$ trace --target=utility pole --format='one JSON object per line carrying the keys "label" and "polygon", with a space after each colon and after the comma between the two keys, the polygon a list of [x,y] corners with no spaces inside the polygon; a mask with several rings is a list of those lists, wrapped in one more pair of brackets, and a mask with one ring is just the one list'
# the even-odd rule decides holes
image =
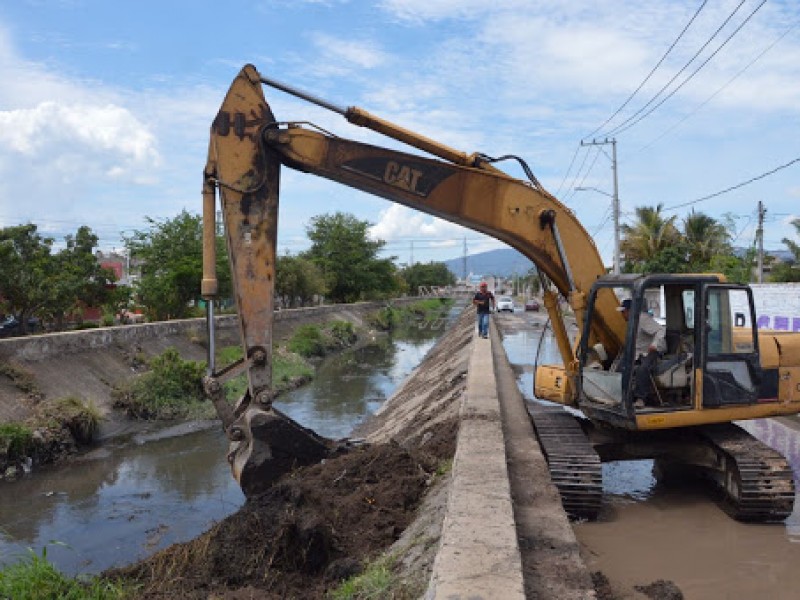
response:
{"label": "utility pole", "polygon": [[581,141],[581,146],[599,146],[611,144],[612,148],[612,154],[611,159],[612,163],[613,187],[612,205],[614,229],[614,241],[613,274],[617,275],[620,274],[620,216],[618,186],[616,142],[615,138],[607,139],[601,141],[595,140],[588,142]]}
{"label": "utility pole", "polygon": [[758,223],[756,235],[758,243],[757,268],[757,283],[763,283],[763,258],[764,254],[763,245],[763,226],[766,209],[760,200],[758,203]]}
{"label": "utility pole", "polygon": [[414,264],[414,243],[412,240],[410,243],[410,265],[408,266],[413,266]]}
{"label": "utility pole", "polygon": [[467,284],[467,248],[466,237],[464,237],[463,240],[462,268],[463,280],[466,287]]}

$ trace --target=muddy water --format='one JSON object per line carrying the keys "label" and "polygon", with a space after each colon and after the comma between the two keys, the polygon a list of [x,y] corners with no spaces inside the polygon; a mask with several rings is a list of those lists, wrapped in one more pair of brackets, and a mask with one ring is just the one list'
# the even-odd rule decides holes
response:
{"label": "muddy water", "polygon": [[[0,485],[0,563],[13,562],[30,548],[39,555],[46,546],[47,557],[65,574],[96,573],[109,567],[127,564],[176,542],[190,540],[238,509],[245,499],[231,476],[225,458],[228,443],[216,422],[188,424],[161,430],[145,431],[119,446],[108,445],[63,468],[39,470],[12,484]],[[367,415],[373,413],[419,363],[444,329],[440,323],[415,323],[391,338],[379,337],[371,344],[336,356],[321,364],[314,382],[279,399],[275,406],[327,437],[344,437]]]}
{"label": "muddy water", "polygon": [[[603,468],[604,490],[604,507],[597,522],[576,523],[574,527],[585,561],[591,571],[602,571],[608,578],[620,598],[646,598],[634,590],[636,585],[646,585],[660,579],[672,581],[680,588],[687,600],[800,599],[800,503],[795,499],[795,511],[783,524],[765,525],[742,524],[730,519],[712,500],[706,487],[690,484],[662,486],[652,476],[652,461],[626,461],[605,464]],[[502,317],[511,320],[504,342],[510,360],[522,373],[518,381],[525,398],[532,398],[532,369],[542,329],[537,316],[516,314]],[[791,461],[797,482],[800,475],[800,420],[792,418],[739,422],[745,429],[784,454]],[[543,362],[559,362],[552,340],[542,343],[550,354]]]}

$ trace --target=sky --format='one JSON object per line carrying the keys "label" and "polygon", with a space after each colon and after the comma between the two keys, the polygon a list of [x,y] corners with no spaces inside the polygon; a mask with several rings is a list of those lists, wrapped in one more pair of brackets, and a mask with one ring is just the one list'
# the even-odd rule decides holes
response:
{"label": "sky", "polygon": [[[261,73],[340,106],[357,106],[457,149],[496,156],[515,154],[524,158],[541,184],[577,214],[609,266],[614,252],[612,143],[615,139],[621,224],[634,224],[637,207],[659,205],[679,223],[694,210],[731,224],[735,246],[752,246],[756,237],[759,201],[764,208],[764,249],[785,250],[783,238],[798,239],[791,220],[800,217],[800,6],[794,0],[503,0],[495,2],[472,0],[191,0],[0,0],[0,228],[34,222],[43,234],[59,240],[86,224],[99,236],[102,250],[122,249],[122,238],[185,211],[199,215],[209,127],[231,82],[243,65],[252,62]],[[404,263],[455,258],[504,246],[489,237],[352,189],[286,168],[281,175],[278,251],[296,253],[310,246],[305,231],[314,216],[342,211],[373,224],[371,235],[386,242],[383,254]],[[267,87],[266,97],[279,121],[310,121],[342,137],[394,147],[398,144],[345,122],[343,117]],[[521,179],[525,175],[504,162],[502,168]]]}

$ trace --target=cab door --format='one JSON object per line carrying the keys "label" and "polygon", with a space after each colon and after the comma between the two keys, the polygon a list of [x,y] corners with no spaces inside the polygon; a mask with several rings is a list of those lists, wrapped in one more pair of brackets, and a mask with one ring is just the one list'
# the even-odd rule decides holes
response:
{"label": "cab door", "polygon": [[635,344],[631,342],[635,326],[635,319],[627,324],[619,347],[615,349],[603,348],[601,344],[590,345],[591,332],[594,326],[594,320],[600,318],[596,310],[598,298],[613,295],[613,303],[618,304],[623,298],[634,298],[638,294],[632,284],[623,285],[615,279],[612,283],[596,283],[589,295],[585,322],[577,351],[578,367],[577,379],[579,407],[588,415],[624,428],[634,429],[636,425],[635,411],[632,404],[629,391]]}
{"label": "cab door", "polygon": [[759,359],[752,291],[746,286],[707,284],[704,288],[700,310],[702,318],[696,320],[697,335],[701,342],[702,390],[702,404],[704,408],[712,408],[721,406],[754,404],[757,400],[759,387],[762,375]]}

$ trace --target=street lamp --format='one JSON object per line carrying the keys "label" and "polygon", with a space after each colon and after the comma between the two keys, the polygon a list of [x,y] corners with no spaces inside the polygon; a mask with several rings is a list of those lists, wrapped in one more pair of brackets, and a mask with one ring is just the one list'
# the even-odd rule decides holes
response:
{"label": "street lamp", "polygon": [[613,274],[617,275],[620,274],[619,262],[620,250],[619,206],[619,201],[615,186],[615,194],[610,194],[595,187],[574,187],[575,191],[593,191],[611,198],[613,202],[612,206],[613,210],[614,224],[614,241]]}
{"label": "street lamp", "polygon": [[582,187],[575,187],[574,190],[577,191],[594,191],[603,195],[604,195],[613,199],[614,196],[611,194],[595,187],[586,187],[580,186]]}

